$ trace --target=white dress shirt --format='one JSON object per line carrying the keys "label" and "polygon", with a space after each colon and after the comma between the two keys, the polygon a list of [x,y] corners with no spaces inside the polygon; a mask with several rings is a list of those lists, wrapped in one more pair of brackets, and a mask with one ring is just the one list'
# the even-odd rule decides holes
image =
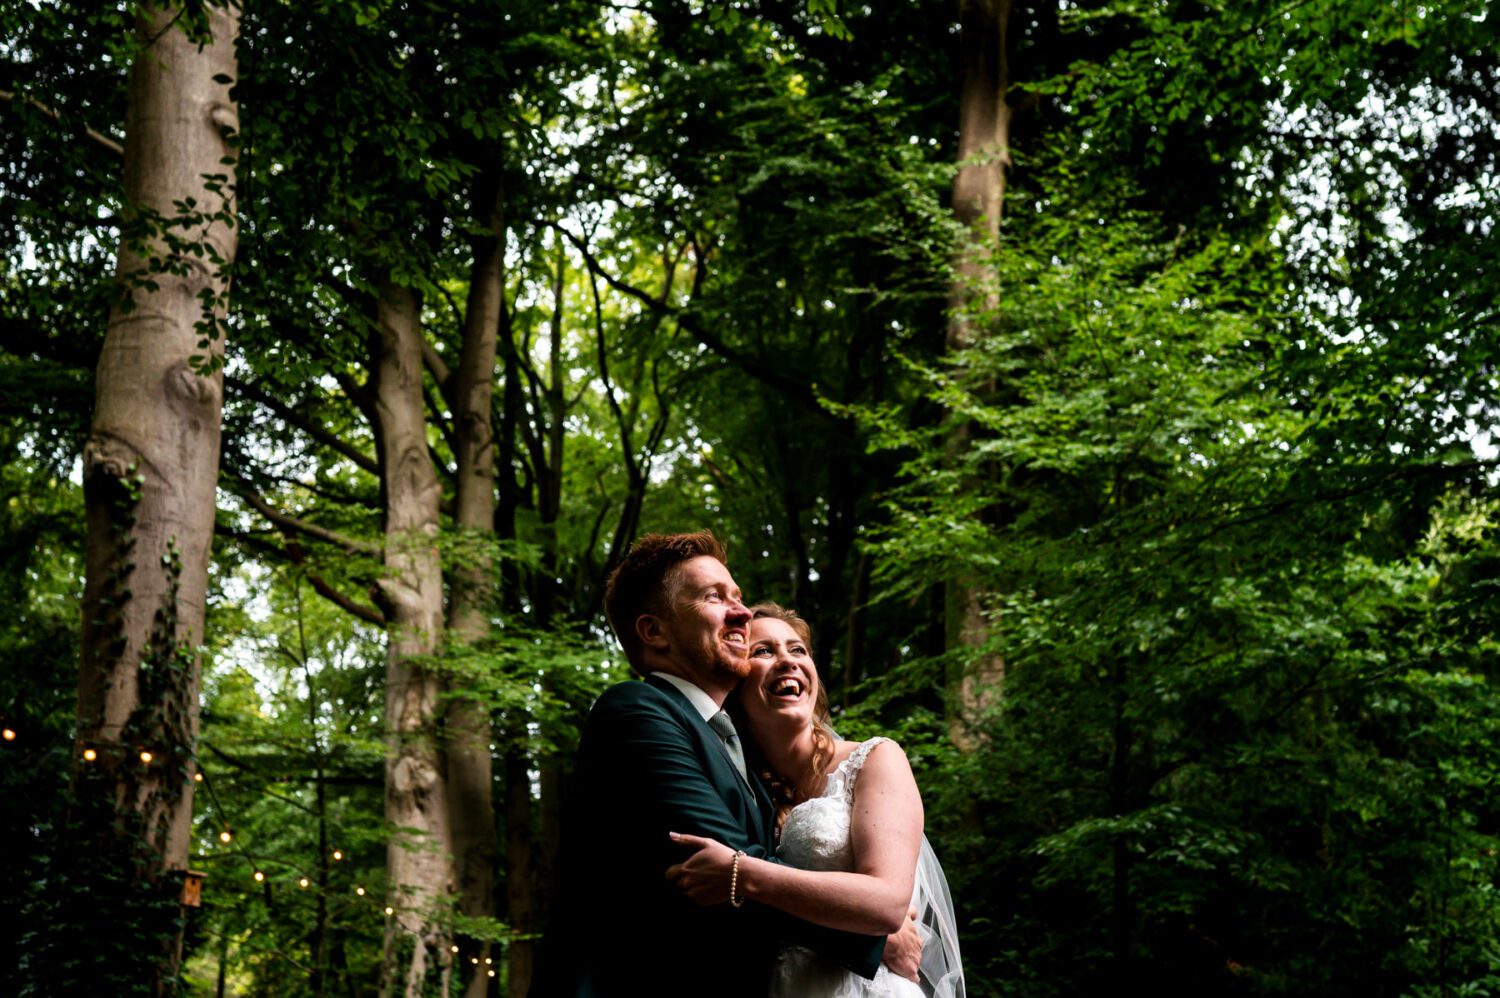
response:
{"label": "white dress shirt", "polygon": [[722,709],[706,692],[689,681],[674,674],[658,671],[651,674],[669,682],[685,696],[706,722]]}

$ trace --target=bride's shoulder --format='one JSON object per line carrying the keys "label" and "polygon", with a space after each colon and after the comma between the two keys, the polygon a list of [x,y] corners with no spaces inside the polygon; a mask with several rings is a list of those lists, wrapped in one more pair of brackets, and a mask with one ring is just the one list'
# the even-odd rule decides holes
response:
{"label": "bride's shoulder", "polygon": [[843,766],[853,753],[862,743],[841,739],[834,739],[832,747],[832,754],[825,766],[824,773],[831,774]]}
{"label": "bride's shoulder", "polygon": [[850,752],[851,764],[867,779],[877,779],[883,781],[893,779],[901,782],[914,781],[910,763],[903,749],[895,740],[881,736],[857,744]]}
{"label": "bride's shoulder", "polygon": [[903,768],[910,772],[904,751],[899,744],[892,739],[884,736],[877,736],[863,741],[836,740],[834,744],[834,753],[829,765],[830,771],[841,768],[851,771],[864,771],[872,765],[882,770],[895,766],[898,770]]}

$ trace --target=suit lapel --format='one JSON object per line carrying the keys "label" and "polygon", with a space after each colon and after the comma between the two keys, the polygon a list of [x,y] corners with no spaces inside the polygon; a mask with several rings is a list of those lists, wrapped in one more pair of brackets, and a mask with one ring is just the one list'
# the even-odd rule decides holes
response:
{"label": "suit lapel", "polygon": [[[765,817],[773,812],[768,795],[757,775],[750,773],[743,777],[734,765],[722,740],[709,726],[691,702],[671,683],[656,676],[647,676],[644,681],[656,688],[667,692],[689,722],[701,741],[708,747],[708,754],[722,770],[720,783],[734,783],[738,792],[751,806],[751,812],[760,818],[760,826],[755,830],[768,846],[771,840],[764,837]],[[729,780],[722,779],[722,773],[728,773]]]}

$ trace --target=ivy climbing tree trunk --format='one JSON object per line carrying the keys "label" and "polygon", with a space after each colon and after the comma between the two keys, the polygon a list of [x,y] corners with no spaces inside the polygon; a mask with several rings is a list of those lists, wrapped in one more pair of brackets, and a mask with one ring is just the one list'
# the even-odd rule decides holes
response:
{"label": "ivy climbing tree trunk", "polygon": [[385,573],[380,583],[389,622],[385,715],[388,743],[385,779],[385,812],[390,831],[387,860],[390,915],[386,922],[381,993],[420,998],[432,987],[447,995],[451,963],[449,940],[452,848],[443,755],[438,738],[442,685],[435,661],[442,635],[442,576],[438,547],[440,490],[426,440],[419,296],[410,289],[387,279],[380,288],[374,341],[375,403],[385,499]]}
{"label": "ivy climbing tree trunk", "polygon": [[[502,194],[497,176],[488,221],[490,234],[476,241],[463,343],[456,378],[454,409],[457,479],[454,516],[463,542],[452,573],[449,608],[449,640],[461,664],[463,650],[479,648],[489,636],[494,603],[495,465],[493,398],[498,334],[503,312],[505,232]],[[447,709],[449,799],[459,911],[470,918],[493,918],[496,832],[492,794],[491,713],[487,701],[464,696],[457,687]],[[459,971],[467,975],[464,993],[470,998],[483,998],[490,991],[491,947],[487,938],[466,938],[460,932]]]}
{"label": "ivy climbing tree trunk", "polygon": [[221,430],[223,324],[236,245],[233,149],[238,110],[231,96],[239,13],[233,8],[206,8],[189,15],[179,8],[141,7],[136,28],[141,45],[130,75],[124,160],[125,213],[116,271],[119,286],[97,368],[94,410],[83,461],[87,538],[73,789],[84,845],[125,888],[126,911],[117,910],[106,887],[93,884],[77,939],[100,940],[116,935],[122,918],[139,933],[126,948],[109,951],[115,977],[159,993],[175,991],[181,946],[180,889],[189,854],[198,714],[199,670]]}
{"label": "ivy climbing tree trunk", "polygon": [[[992,321],[1000,306],[998,275],[992,257],[998,242],[1004,196],[1011,113],[1007,100],[1008,76],[1006,35],[1012,0],[962,0],[960,18],[963,79],[960,92],[959,167],[953,189],[953,211],[962,231],[953,266],[954,274],[950,289],[947,343],[950,351],[961,351],[977,344],[984,321]],[[959,652],[949,678],[950,732],[957,745],[971,748],[975,743],[974,726],[981,712],[995,696],[1005,672],[1001,656],[980,651],[988,642],[988,629],[983,610],[983,593],[978,580],[962,574],[948,581],[945,602],[947,648]],[[951,451],[959,456],[969,447],[972,428],[960,424],[950,442]],[[970,488],[982,488],[982,482],[971,481]]]}

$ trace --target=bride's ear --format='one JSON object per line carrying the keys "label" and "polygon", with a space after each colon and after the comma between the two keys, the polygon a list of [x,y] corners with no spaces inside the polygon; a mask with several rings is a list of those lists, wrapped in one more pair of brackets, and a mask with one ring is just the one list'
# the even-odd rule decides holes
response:
{"label": "bride's ear", "polygon": [[662,620],[654,614],[642,614],[635,621],[635,633],[638,639],[644,647],[664,654],[671,647]]}

